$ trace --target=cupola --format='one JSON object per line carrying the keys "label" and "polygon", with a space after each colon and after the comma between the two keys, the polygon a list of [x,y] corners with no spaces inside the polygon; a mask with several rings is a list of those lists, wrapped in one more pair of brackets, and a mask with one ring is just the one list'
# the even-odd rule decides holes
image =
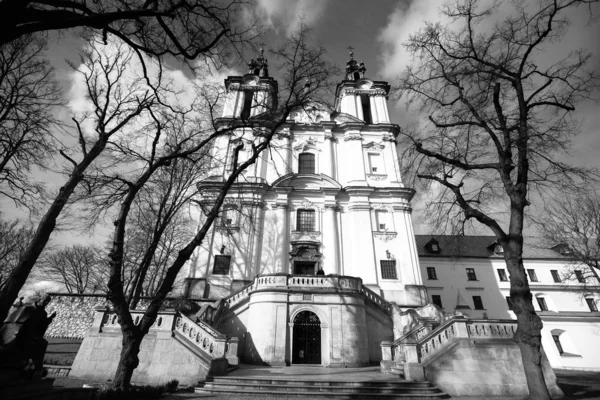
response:
{"label": "cupola", "polygon": [[364,76],[367,70],[364,62],[357,62],[354,58],[354,54],[352,47],[349,47],[350,51],[350,59],[346,64],[345,77],[343,81],[337,85],[336,94],[336,111],[348,114],[362,120],[367,124],[373,124],[390,123],[389,115],[387,105],[387,98],[390,88],[388,82],[378,81],[374,81]]}

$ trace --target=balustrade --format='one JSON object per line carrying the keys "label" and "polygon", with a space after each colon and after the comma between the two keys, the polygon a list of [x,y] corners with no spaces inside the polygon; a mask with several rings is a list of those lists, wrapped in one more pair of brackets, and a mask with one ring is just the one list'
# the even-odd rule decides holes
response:
{"label": "balustrade", "polygon": [[222,358],[225,357],[228,342],[226,336],[218,332],[211,327],[201,321],[195,322],[183,315],[178,315],[175,321],[174,331],[179,333],[190,344],[207,355],[212,359]]}
{"label": "balustrade", "polygon": [[[150,327],[150,331],[163,330],[171,330],[174,318],[174,312],[166,313],[161,312]],[[120,323],[117,314],[113,311],[106,309],[104,312],[101,323],[100,329],[120,329]],[[136,326],[139,325],[144,315],[145,310],[130,310],[133,321]]]}
{"label": "balustrade", "polygon": [[509,322],[481,321],[472,320],[467,322],[467,330],[470,338],[512,338],[516,331],[516,322]]}

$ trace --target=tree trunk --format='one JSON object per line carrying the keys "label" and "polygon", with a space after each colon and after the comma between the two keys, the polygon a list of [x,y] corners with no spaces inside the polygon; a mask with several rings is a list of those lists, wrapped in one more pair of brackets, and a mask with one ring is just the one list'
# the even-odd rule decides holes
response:
{"label": "tree trunk", "polygon": [[136,328],[130,329],[132,328],[126,329],[122,328],[122,348],[118,365],[114,378],[113,387],[127,390],[130,386],[133,373],[139,364],[139,356],[140,348],[144,335]]}
{"label": "tree trunk", "polygon": [[511,287],[510,294],[514,311],[517,318],[517,330],[514,338],[520,348],[524,370],[529,390],[529,398],[537,400],[551,399],[543,374],[542,369],[541,332],[543,325],[541,319],[536,313],[533,306],[532,296],[522,258],[523,241],[522,237],[510,239],[505,251],[505,259],[510,275]]}

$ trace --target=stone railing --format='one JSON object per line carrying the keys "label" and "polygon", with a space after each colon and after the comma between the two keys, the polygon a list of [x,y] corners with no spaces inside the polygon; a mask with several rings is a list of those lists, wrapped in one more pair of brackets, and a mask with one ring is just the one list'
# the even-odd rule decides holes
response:
{"label": "stone railing", "polygon": [[[115,312],[104,307],[100,307],[96,309],[101,315],[101,321],[99,325],[100,331],[109,331],[119,329],[120,331],[120,325],[117,314]],[[168,331],[172,330],[176,312],[174,311],[161,311],[150,328],[150,332],[155,331]],[[146,310],[130,310],[134,324],[139,325]]]}
{"label": "stone railing", "polygon": [[490,339],[512,339],[516,330],[517,322],[513,320],[483,320],[467,319],[463,317],[453,317],[428,333],[425,325],[420,325],[393,342],[381,342],[383,361],[401,361],[405,363],[421,363],[444,347],[455,338]]}
{"label": "stone railing", "polygon": [[374,292],[363,285],[361,279],[355,277],[336,275],[301,275],[274,274],[270,275],[260,275],[255,277],[253,282],[236,292],[223,299],[229,308],[241,303],[248,298],[252,292],[259,290],[277,289],[281,290],[322,289],[329,289],[335,292],[342,292],[346,291],[362,293],[366,298],[387,312],[391,312],[391,304]]}
{"label": "stone railing", "polygon": [[175,320],[175,325],[173,331],[179,334],[178,337],[184,339],[190,345],[212,359],[224,358],[228,350],[228,340],[226,336],[220,333],[202,321],[195,322],[183,315],[178,315]]}

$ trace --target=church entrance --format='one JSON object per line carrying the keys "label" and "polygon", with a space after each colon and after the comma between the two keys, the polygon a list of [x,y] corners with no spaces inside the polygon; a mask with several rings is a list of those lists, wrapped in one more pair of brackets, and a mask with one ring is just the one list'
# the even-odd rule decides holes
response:
{"label": "church entrance", "polygon": [[309,311],[302,311],[294,318],[293,333],[293,349],[292,364],[321,364],[321,324],[317,315]]}
{"label": "church entrance", "polygon": [[312,261],[295,261],[294,264],[294,274],[297,275],[315,275],[315,272],[316,262]]}

